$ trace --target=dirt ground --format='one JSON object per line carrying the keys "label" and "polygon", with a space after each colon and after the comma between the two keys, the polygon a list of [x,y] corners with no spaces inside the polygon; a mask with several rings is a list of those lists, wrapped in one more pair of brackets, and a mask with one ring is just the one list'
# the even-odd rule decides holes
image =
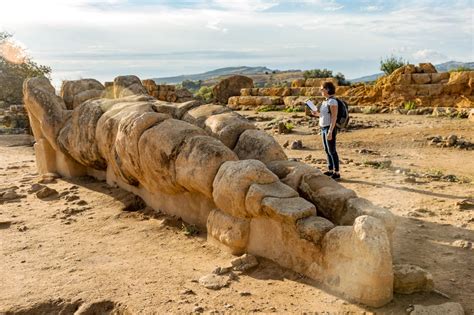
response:
{"label": "dirt ground", "polygon": [[[474,143],[474,123],[465,120],[417,116],[353,114],[355,130],[338,134],[338,150],[343,162],[341,183],[376,204],[390,209],[400,219],[394,235],[394,263],[412,263],[432,272],[436,289],[448,295],[449,299],[435,292],[406,295],[395,294],[392,303],[377,309],[351,303],[329,292],[316,282],[259,257],[260,264],[254,269],[238,275],[229,286],[218,290],[209,290],[197,283],[197,279],[212,272],[217,266],[227,266],[234,257],[206,243],[205,230],[194,236],[188,236],[181,220],[160,213],[152,214],[147,209],[133,212],[123,210],[132,200],[129,193],[90,178],[60,179],[45,185],[58,191],[59,195],[43,200],[28,191],[39,178],[36,172],[31,139],[26,136],[0,136],[0,192],[15,186],[20,198],[0,204],[0,313],[41,314],[72,313],[79,309],[85,314],[190,313],[197,311],[208,313],[245,313],[256,312],[340,314],[404,314],[410,304],[434,305],[452,301],[461,303],[467,314],[474,314],[474,261],[472,248],[461,248],[459,240],[474,242],[474,209],[462,209],[458,202],[474,197],[474,151],[430,146],[425,138],[436,135],[445,136],[454,134]],[[305,147],[300,150],[285,149],[289,158],[296,158],[323,169],[325,156],[319,136],[301,114],[274,112],[261,113],[241,112],[272,133],[268,126],[275,117],[293,121],[293,133],[274,136],[282,144],[300,139]]]}

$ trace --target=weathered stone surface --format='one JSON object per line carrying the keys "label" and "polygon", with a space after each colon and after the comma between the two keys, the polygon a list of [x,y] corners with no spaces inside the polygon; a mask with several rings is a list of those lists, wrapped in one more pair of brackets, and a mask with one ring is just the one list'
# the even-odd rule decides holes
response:
{"label": "weathered stone surface", "polygon": [[213,182],[213,199],[217,206],[225,212],[234,216],[244,218],[252,216],[246,211],[245,202],[246,195],[250,186],[255,183],[262,184],[269,184],[278,181],[278,177],[268,170],[262,162],[255,160],[246,160],[242,161],[229,161],[222,164]]}
{"label": "weathered stone surface", "polygon": [[145,175],[140,163],[139,148],[139,142],[141,137],[144,132],[153,126],[158,124],[163,121],[171,118],[169,115],[152,112],[132,112],[121,119],[118,125],[118,129],[115,140],[115,160],[121,171],[118,175],[126,182],[137,187],[140,181],[144,179]]}
{"label": "weathered stone surface", "polygon": [[427,84],[431,82],[431,78],[430,74],[424,73],[415,73],[411,75],[412,77],[413,82],[416,84]]}
{"label": "weathered stone surface", "polygon": [[345,203],[348,199],[357,197],[354,191],[347,189],[332,179],[324,175],[308,174],[303,176],[299,188],[300,191],[306,196],[316,205],[319,212],[325,217],[334,223],[338,225],[344,213],[345,207]]}
{"label": "weathered stone surface", "polygon": [[450,74],[449,72],[442,72],[440,73],[432,73],[431,76],[431,83],[436,84],[434,83],[438,83],[444,80],[449,80]]}
{"label": "weathered stone surface", "polygon": [[285,222],[294,224],[297,220],[311,216],[316,215],[316,208],[313,204],[306,200],[300,197],[286,198],[265,197],[262,201],[262,206],[261,211],[268,216],[277,220]]}
{"label": "weathered stone surface", "polygon": [[255,125],[253,124],[242,116],[235,112],[229,112],[213,115],[206,119],[204,124],[205,126],[204,128],[209,134],[218,139],[225,145],[231,149],[234,148],[241,134],[246,130],[252,129],[256,129]]}
{"label": "weathered stone surface", "polygon": [[394,231],[396,226],[396,218],[390,211],[380,207],[373,205],[369,200],[362,198],[349,198],[345,203],[345,210],[338,222],[338,224],[343,225],[352,225],[357,217],[364,215],[368,215],[380,219],[386,228],[389,236],[390,237]]}
{"label": "weathered stone surface", "polygon": [[419,67],[422,71],[424,73],[437,73],[435,66],[430,63],[419,63]]}
{"label": "weathered stone surface", "polygon": [[120,98],[133,95],[140,94],[148,94],[145,88],[138,77],[133,75],[129,75],[127,76],[119,76],[114,79],[114,98]]}
{"label": "weathered stone surface", "polygon": [[431,291],[434,287],[433,278],[431,274],[425,270],[418,266],[407,264],[399,264],[397,265],[393,265],[394,275],[394,292],[404,294],[411,294],[417,292],[427,291]]}
{"label": "weathered stone surface", "polygon": [[226,107],[221,105],[211,104],[206,104],[192,109],[188,111],[182,116],[182,120],[188,122],[201,128],[205,128],[205,122],[210,116],[228,112],[230,112],[230,109]]}
{"label": "weathered stone surface", "polygon": [[241,160],[248,159],[254,159],[259,160],[266,164],[273,161],[283,160],[287,160],[287,157],[283,150],[276,140],[265,132],[260,130],[246,130],[241,134],[235,147],[234,151]]}
{"label": "weathered stone surface", "polygon": [[72,113],[71,121],[61,131],[58,137],[58,141],[64,151],[81,164],[85,166],[100,170],[105,170],[107,166],[107,163],[104,156],[99,151],[96,139],[96,129],[100,118],[104,113],[102,109],[100,100],[90,100],[92,101],[85,102],[78,106],[76,108]]}
{"label": "weathered stone surface", "polygon": [[67,120],[69,119],[71,112],[66,110],[66,106],[62,98],[55,95],[55,90],[48,79],[44,77],[36,77],[25,80],[23,87],[24,101],[27,106],[30,119],[35,139],[45,138],[54,150],[59,150],[57,143],[57,136]]}
{"label": "weathered stone surface", "polygon": [[140,138],[138,146],[139,151],[140,163],[143,173],[146,174],[142,184],[151,191],[163,191],[167,193],[174,194],[183,191],[183,187],[177,183],[175,163],[180,148],[186,139],[199,135],[203,136],[206,133],[201,129],[183,121],[172,119],[167,119],[161,123],[145,131]]}
{"label": "weathered stone surface", "polygon": [[291,86],[293,88],[304,87],[305,83],[305,79],[297,79],[292,81]]}
{"label": "weathered stone surface", "polygon": [[36,192],[36,196],[41,199],[44,199],[56,196],[58,195],[58,192],[54,189],[53,189],[46,186]]}
{"label": "weathered stone surface", "polygon": [[258,261],[256,257],[252,255],[248,254],[245,254],[240,257],[236,258],[235,259],[231,261],[231,266],[232,264],[234,270],[239,271],[246,271],[257,266],[258,265]]}
{"label": "weathered stone surface", "polygon": [[82,80],[63,81],[60,92],[60,95],[63,99],[66,105],[67,109],[73,109],[79,105],[83,102],[90,99],[99,98],[104,96],[105,88],[100,82],[94,79],[80,79]]}
{"label": "weathered stone surface", "polygon": [[213,94],[217,101],[221,104],[227,104],[229,97],[234,96],[240,96],[240,90],[244,88],[253,88],[253,81],[251,78],[240,75],[236,75],[222,80],[214,86],[213,90]]}
{"label": "weathered stone surface", "polygon": [[208,239],[211,237],[217,240],[228,247],[232,254],[241,254],[245,251],[248,241],[250,229],[250,222],[248,219],[238,218],[234,217],[219,210],[216,209],[211,211],[208,217],[207,223]]}
{"label": "weathered stone surface", "polygon": [[368,216],[361,216],[356,219],[353,226],[338,226],[330,230],[324,237],[322,242],[323,258],[323,264],[325,268],[325,282],[334,287],[340,292],[346,295],[355,298],[365,304],[376,307],[384,305],[392,299],[393,291],[393,280],[392,259],[390,245],[384,226],[378,219]]}
{"label": "weathered stone surface", "polygon": [[408,314],[413,315],[464,315],[465,313],[463,308],[460,303],[448,302],[443,304],[426,306],[422,305],[413,305],[413,307],[409,307]]}
{"label": "weathered stone surface", "polygon": [[205,287],[206,288],[214,290],[218,290],[229,285],[230,284],[230,280],[228,276],[225,276],[213,274],[209,274],[204,276],[199,279],[199,284]]}
{"label": "weathered stone surface", "polygon": [[296,161],[274,161],[267,164],[267,167],[274,173],[275,173],[282,182],[297,191],[299,188],[303,175],[307,174],[322,175],[321,171],[305,163]]}
{"label": "weathered stone surface", "polygon": [[323,238],[325,234],[336,226],[330,221],[322,217],[316,216],[311,216],[297,221],[297,229],[300,234],[302,238],[309,240],[318,245]]}
{"label": "weathered stone surface", "polygon": [[247,212],[251,215],[256,217],[262,215],[262,200],[267,197],[290,198],[299,196],[297,192],[290,187],[286,185],[279,181],[268,184],[252,184],[248,190],[245,201],[245,205]]}
{"label": "weathered stone surface", "polygon": [[238,156],[223,144],[223,143],[212,137],[206,136],[194,136],[185,140],[176,159],[176,180],[178,184],[191,191],[197,191],[202,193],[212,199],[213,183],[214,179],[221,165],[227,161],[238,161]]}

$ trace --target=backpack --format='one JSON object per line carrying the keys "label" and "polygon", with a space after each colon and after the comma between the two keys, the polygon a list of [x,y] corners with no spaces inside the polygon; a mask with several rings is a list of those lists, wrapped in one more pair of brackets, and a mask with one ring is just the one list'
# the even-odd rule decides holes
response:
{"label": "backpack", "polygon": [[346,128],[348,124],[350,119],[349,114],[348,107],[346,103],[338,98],[334,97],[333,98],[337,101],[338,105],[338,110],[336,122],[336,126],[340,129],[344,129]]}

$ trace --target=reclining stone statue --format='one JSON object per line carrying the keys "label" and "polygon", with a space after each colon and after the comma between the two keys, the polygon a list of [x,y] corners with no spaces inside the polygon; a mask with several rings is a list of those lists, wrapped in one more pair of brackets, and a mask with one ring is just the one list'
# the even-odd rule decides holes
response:
{"label": "reclining stone statue", "polygon": [[42,77],[32,78],[24,82],[24,98],[36,142],[34,146],[39,173],[55,172],[67,177],[89,175],[118,186],[139,196],[151,207],[182,218],[186,222],[207,228],[208,240],[236,254],[249,253],[268,258],[282,265],[319,281],[327,288],[350,299],[372,306],[383,306],[393,298],[393,282],[391,236],[395,227],[395,217],[388,211],[372,204],[305,163],[288,160],[283,150],[273,137],[258,129],[244,117],[224,106],[212,104],[202,105],[198,102],[172,103],[160,101],[147,94],[139,78],[132,76],[121,76],[114,80],[113,93],[106,93],[101,83],[91,79],[65,82],[59,97],[47,78]]}

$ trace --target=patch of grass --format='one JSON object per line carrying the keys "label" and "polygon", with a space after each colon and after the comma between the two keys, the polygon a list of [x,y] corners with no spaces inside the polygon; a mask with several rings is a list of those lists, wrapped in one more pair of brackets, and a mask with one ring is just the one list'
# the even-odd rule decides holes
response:
{"label": "patch of grass", "polygon": [[289,122],[285,123],[285,128],[290,131],[294,128],[294,127],[293,123]]}
{"label": "patch of grass", "polygon": [[199,228],[197,226],[193,225],[188,225],[183,222],[181,230],[183,231],[184,235],[189,236],[195,236],[199,234],[200,232]]}
{"label": "patch of grass", "polygon": [[366,160],[368,161],[364,161],[364,165],[367,166],[369,166],[378,169],[389,169],[392,163],[390,160],[375,161],[371,160]]}
{"label": "patch of grass", "polygon": [[263,112],[276,111],[280,110],[275,106],[271,105],[264,105],[266,106],[262,106],[258,107],[256,111],[259,112]]}
{"label": "patch of grass", "polygon": [[417,108],[415,107],[417,107],[415,102],[411,101],[408,101],[404,103],[404,109],[407,110],[413,110]]}
{"label": "patch of grass", "polygon": [[305,110],[300,107],[287,107],[289,108],[285,108],[283,111],[288,113],[297,112],[305,112],[303,111]]}
{"label": "patch of grass", "polygon": [[450,74],[452,72],[460,72],[466,71],[470,71],[474,70],[467,67],[463,66],[462,66],[449,70]]}
{"label": "patch of grass", "polygon": [[378,111],[378,107],[376,106],[367,106],[363,108],[362,112],[365,114],[376,114]]}

